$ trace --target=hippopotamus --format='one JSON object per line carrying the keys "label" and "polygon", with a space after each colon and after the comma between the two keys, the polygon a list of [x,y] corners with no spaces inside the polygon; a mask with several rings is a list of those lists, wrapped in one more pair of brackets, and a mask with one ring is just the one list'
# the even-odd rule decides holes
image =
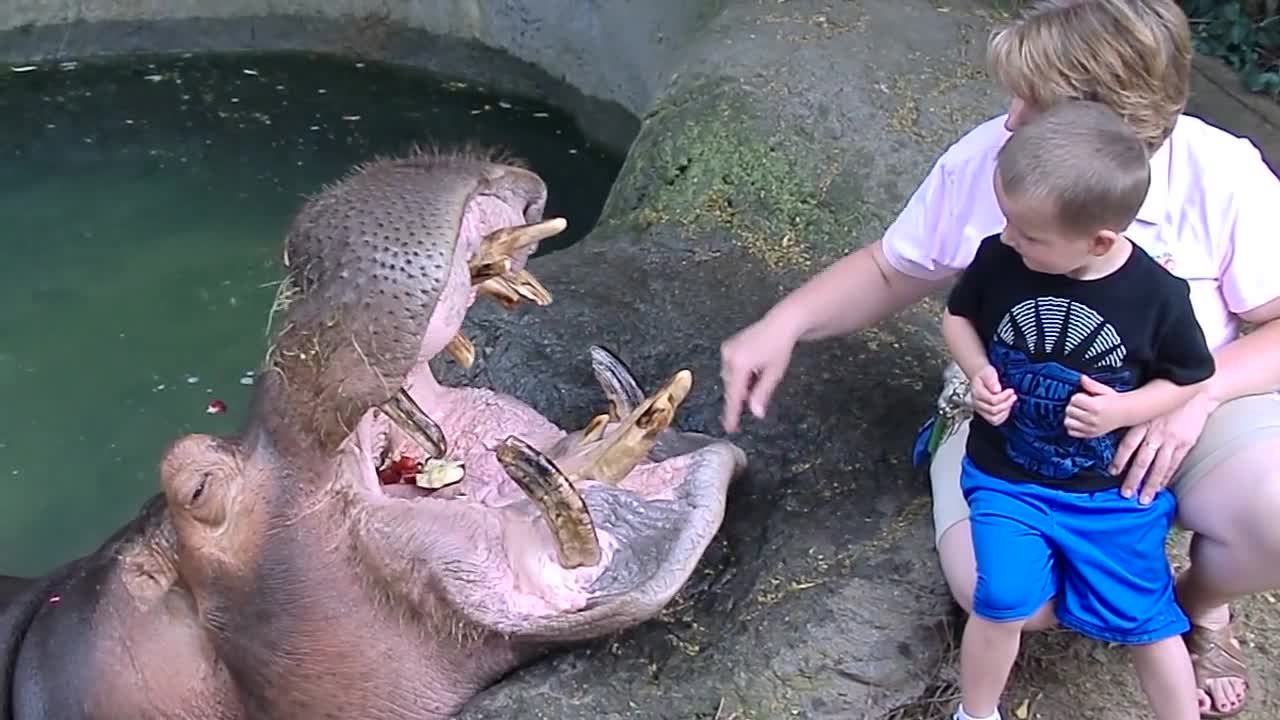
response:
{"label": "hippopotamus", "polygon": [[474,362],[475,346],[460,333],[465,314],[478,298],[491,298],[520,312],[552,301],[527,266],[539,243],[565,229],[562,218],[543,219],[547,189],[541,178],[518,161],[495,154],[417,150],[401,156],[371,159],[306,199],[287,231],[283,251],[284,272],[247,421],[233,437],[197,433],[175,438],[158,463],[159,490],[136,516],[95,551],[38,578],[0,580],[0,653],[4,685],[0,717],[18,719],[446,718],[507,673],[558,648],[633,627],[657,615],[689,578],[721,524],[730,482],[747,464],[743,451],[729,441],[678,429],[674,417],[694,378],[679,368],[647,394],[613,350],[594,345],[583,350],[602,389],[599,413],[585,426],[569,432],[514,397],[480,387],[449,387],[437,382],[432,362]]}

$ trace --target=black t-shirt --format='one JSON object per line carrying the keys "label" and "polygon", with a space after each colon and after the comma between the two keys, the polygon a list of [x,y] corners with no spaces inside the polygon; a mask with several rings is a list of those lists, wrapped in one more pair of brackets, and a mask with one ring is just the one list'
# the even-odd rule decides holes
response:
{"label": "black t-shirt", "polygon": [[1066,409],[1083,373],[1123,393],[1160,378],[1179,384],[1193,384],[1207,379],[1214,373],[1214,360],[1193,312],[1186,281],[1169,273],[1135,243],[1127,261],[1109,276],[1084,280],[1032,271],[996,234],[983,240],[972,262],[949,295],[948,311],[973,323],[1000,378],[1001,388],[1012,387],[1018,397],[1006,421],[996,428],[974,413],[966,450],[972,462],[983,471],[1010,481],[1038,483],[1065,490],[1092,491],[1117,487],[1123,479],[1107,472],[1124,429],[1094,438],[1073,438],[1064,427]]}

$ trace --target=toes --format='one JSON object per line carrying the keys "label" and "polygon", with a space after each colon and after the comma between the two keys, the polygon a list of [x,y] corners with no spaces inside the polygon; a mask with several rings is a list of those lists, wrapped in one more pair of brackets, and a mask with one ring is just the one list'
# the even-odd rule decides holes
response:
{"label": "toes", "polygon": [[1244,694],[1244,683],[1237,678],[1224,678],[1212,680],[1207,683],[1212,702],[1211,708],[1221,712],[1229,712],[1235,709],[1242,703]]}
{"label": "toes", "polygon": [[1233,707],[1243,704],[1247,689],[1247,683],[1241,679],[1237,678],[1232,678],[1228,683],[1232,693],[1233,699]]}

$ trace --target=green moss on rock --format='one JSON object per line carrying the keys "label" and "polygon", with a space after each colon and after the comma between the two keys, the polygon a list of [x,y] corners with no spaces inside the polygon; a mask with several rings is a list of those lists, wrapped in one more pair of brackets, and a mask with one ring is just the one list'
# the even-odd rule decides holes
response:
{"label": "green moss on rock", "polygon": [[823,142],[793,127],[762,127],[760,105],[770,101],[765,94],[746,85],[704,80],[666,97],[645,121],[604,210],[605,222],[638,224],[643,227],[659,224],[679,225],[689,234],[719,230],[729,232],[751,253],[773,270],[810,269],[848,251],[847,239],[866,226],[870,212],[860,197],[832,197],[832,187],[843,168],[842,155],[832,142]]}

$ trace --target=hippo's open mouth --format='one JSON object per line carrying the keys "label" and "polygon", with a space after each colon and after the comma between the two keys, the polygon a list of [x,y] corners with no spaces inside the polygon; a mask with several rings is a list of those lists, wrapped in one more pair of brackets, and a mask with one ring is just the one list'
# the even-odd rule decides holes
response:
{"label": "hippo's open mouth", "polygon": [[[473,193],[464,200],[454,246],[437,282],[440,287],[420,349],[398,389],[387,387],[387,398],[364,413],[344,446],[338,481],[350,489],[358,549],[384,576],[383,591],[426,613],[447,611],[474,627],[512,637],[564,640],[588,637],[653,616],[689,577],[721,522],[728,482],[746,460],[733,444],[673,429],[675,412],[690,390],[693,375],[681,369],[647,397],[620,359],[601,347],[591,347],[591,364],[603,391],[601,412],[582,429],[569,434],[520,400],[488,389],[441,386],[432,375],[429,360],[444,352],[467,366],[475,360],[474,347],[460,332],[463,317],[477,297],[487,296],[512,309],[523,300],[546,306],[552,297],[524,266],[540,240],[563,230],[563,220],[541,221],[542,185],[525,183],[539,194],[526,197],[507,184],[502,192]],[[392,335],[390,328],[373,327],[371,338]]]}

